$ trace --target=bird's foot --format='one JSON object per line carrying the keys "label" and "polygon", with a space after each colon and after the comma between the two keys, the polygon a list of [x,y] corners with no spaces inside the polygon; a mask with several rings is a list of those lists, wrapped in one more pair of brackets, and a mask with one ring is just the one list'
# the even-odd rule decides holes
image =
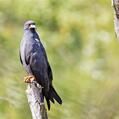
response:
{"label": "bird's foot", "polygon": [[27,83],[31,83],[36,80],[34,76],[33,75],[29,75],[24,77],[24,82]]}

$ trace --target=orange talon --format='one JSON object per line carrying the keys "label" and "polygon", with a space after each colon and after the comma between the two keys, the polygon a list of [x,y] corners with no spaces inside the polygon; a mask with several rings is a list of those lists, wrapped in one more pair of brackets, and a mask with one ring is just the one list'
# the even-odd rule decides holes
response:
{"label": "orange talon", "polygon": [[34,76],[33,75],[29,75],[24,77],[24,82],[27,83],[31,83],[36,80]]}

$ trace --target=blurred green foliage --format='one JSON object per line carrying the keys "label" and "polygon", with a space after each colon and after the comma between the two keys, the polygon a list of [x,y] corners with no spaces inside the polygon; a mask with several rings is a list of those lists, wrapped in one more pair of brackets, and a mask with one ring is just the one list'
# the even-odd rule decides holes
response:
{"label": "blurred green foliage", "polygon": [[19,44],[23,34],[23,25],[26,20],[31,19],[35,21],[37,25],[37,29],[40,34],[43,43],[47,51],[48,57],[54,73],[54,84],[58,92],[64,101],[62,107],[57,104],[52,104],[51,111],[48,111],[49,119],[119,119],[119,46],[118,42],[115,37],[113,25],[113,10],[111,6],[111,0],[97,0],[99,1],[91,0],[90,1],[84,0],[16,0],[0,0],[0,119],[31,119],[31,115],[27,101],[25,93],[26,85],[23,81],[23,78],[26,74],[20,63],[19,58]]}

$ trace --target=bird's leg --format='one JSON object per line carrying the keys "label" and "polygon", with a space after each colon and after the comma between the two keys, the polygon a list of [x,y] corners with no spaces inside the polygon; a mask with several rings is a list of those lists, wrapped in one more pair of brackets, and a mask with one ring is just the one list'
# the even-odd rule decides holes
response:
{"label": "bird's leg", "polygon": [[33,75],[29,75],[24,77],[24,82],[27,83],[31,83],[36,80],[35,76]]}

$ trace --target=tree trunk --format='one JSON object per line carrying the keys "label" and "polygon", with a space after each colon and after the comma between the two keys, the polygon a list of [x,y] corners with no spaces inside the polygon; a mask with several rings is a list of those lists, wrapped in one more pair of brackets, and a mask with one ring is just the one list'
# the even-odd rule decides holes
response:
{"label": "tree trunk", "polygon": [[38,83],[34,81],[33,83],[29,83],[26,91],[29,105],[30,105],[30,107],[32,115],[32,119],[48,119],[47,114],[47,112],[45,106],[43,97],[42,92],[42,88]]}

